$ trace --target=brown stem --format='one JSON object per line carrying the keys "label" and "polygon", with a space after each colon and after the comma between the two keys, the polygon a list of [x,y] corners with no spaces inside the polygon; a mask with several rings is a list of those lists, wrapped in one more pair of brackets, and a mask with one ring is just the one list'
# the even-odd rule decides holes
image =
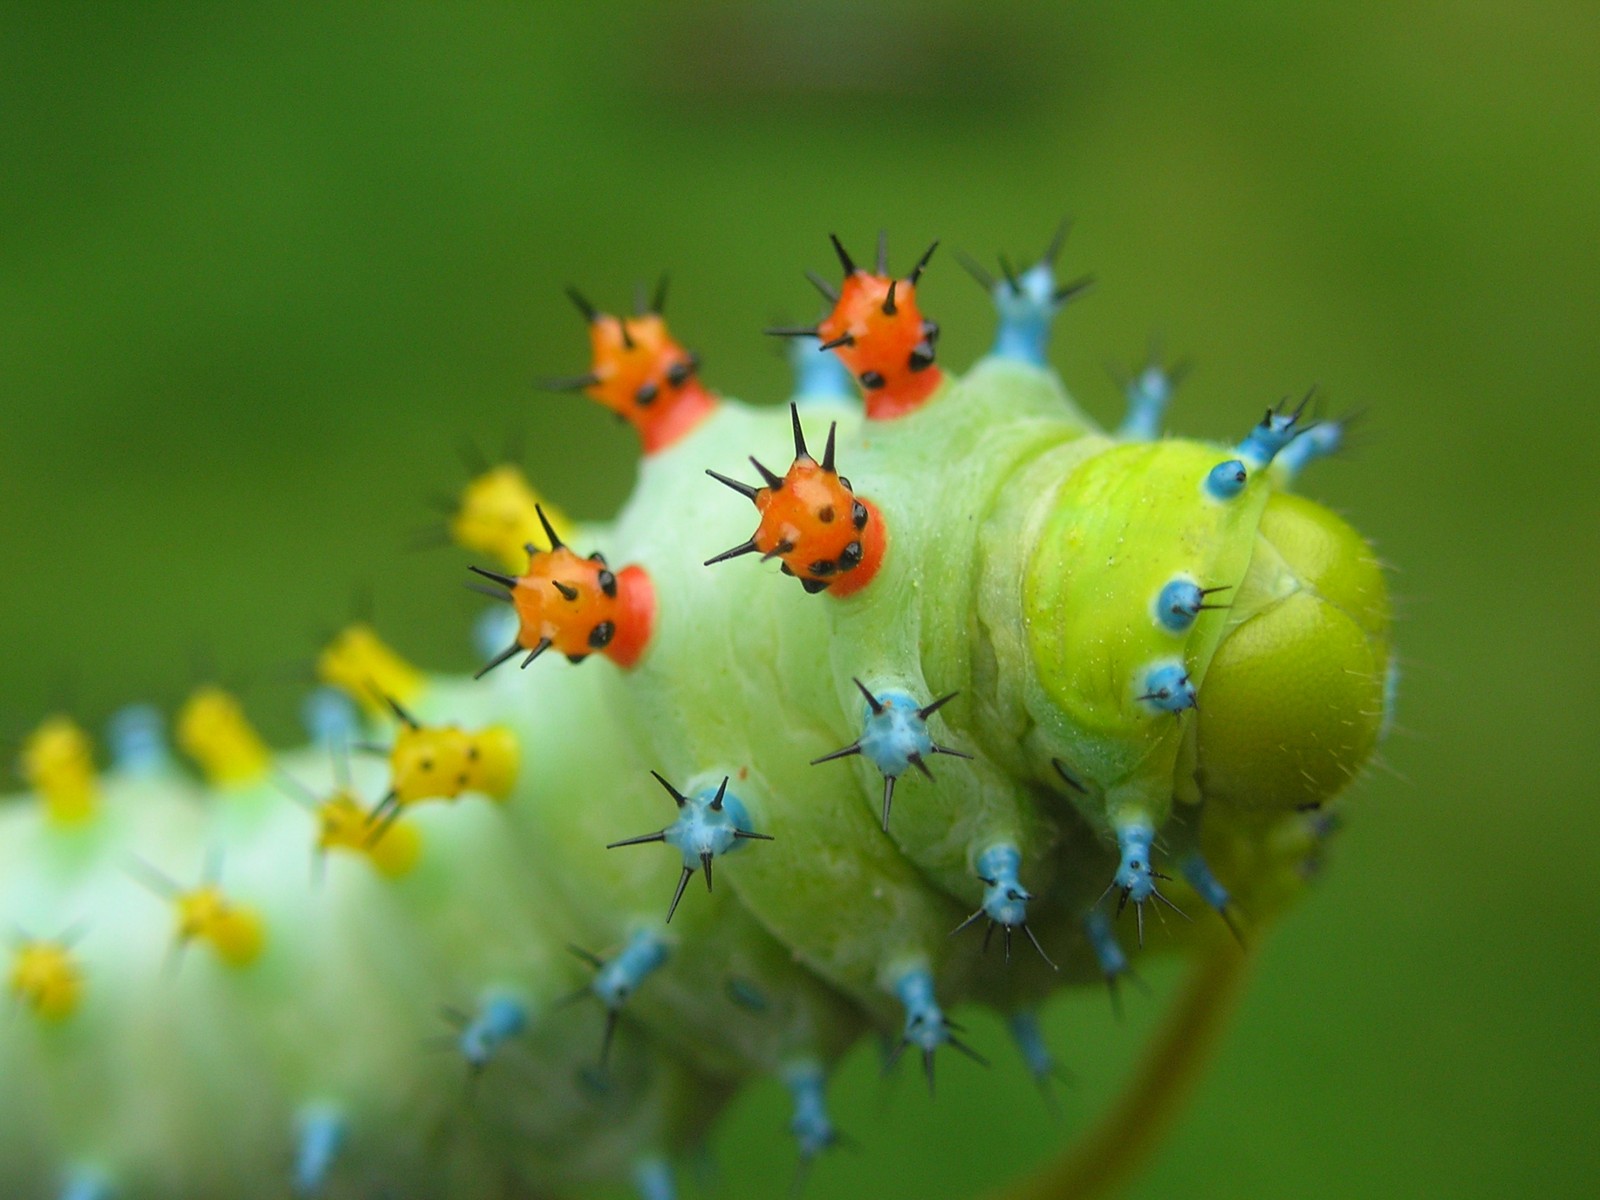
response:
{"label": "brown stem", "polygon": [[1099,1200],[1126,1183],[1173,1124],[1220,1038],[1243,983],[1247,958],[1235,945],[1218,939],[1202,950],[1178,998],[1138,1068],[1110,1110],[1095,1127],[1068,1146],[1062,1155],[1015,1185],[996,1194],[991,1200]]}

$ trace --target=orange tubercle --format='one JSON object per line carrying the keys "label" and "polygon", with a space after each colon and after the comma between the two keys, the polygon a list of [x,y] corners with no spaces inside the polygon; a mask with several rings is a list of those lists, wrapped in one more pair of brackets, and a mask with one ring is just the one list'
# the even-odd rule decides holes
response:
{"label": "orange tubercle", "polygon": [[942,382],[942,373],[933,361],[939,326],[922,316],[916,302],[917,280],[937,244],[929,249],[908,277],[896,279],[886,275],[881,245],[878,274],[856,267],[835,238],[834,243],[846,272],[833,311],[816,326],[816,335],[826,347],[832,349],[862,387],[867,416],[872,419],[894,419],[919,409]]}
{"label": "orange tubercle", "polygon": [[855,493],[848,479],[838,474],[834,467],[835,428],[830,427],[822,462],[816,461],[807,450],[796,406],[791,405],[796,457],[785,475],[780,478],[752,458],[766,485],[758,488],[710,471],[711,476],[752,501],[760,514],[757,528],[748,541],[707,561],[708,565],[750,553],[780,560],[784,573],[798,578],[808,592],[828,591],[837,596],[850,595],[870,582],[881,562],[888,542],[882,515],[873,504]]}
{"label": "orange tubercle", "polygon": [[616,578],[602,562],[581,557],[565,546],[532,555],[527,570],[517,579],[510,595],[519,617],[519,643],[531,653],[551,648],[576,660],[608,647],[615,635]]}
{"label": "orange tubercle", "polygon": [[543,552],[528,544],[529,565],[518,578],[475,567],[471,570],[506,589],[505,598],[514,606],[518,619],[517,640],[478,673],[479,677],[513,657],[524,655],[523,668],[552,648],[577,663],[592,653],[602,652],[625,668],[633,665],[642,654],[653,627],[654,595],[647,573],[639,566],[629,566],[614,574],[598,552],[582,558],[560,541],[541,509],[535,507],[552,548]]}
{"label": "orange tubercle", "polygon": [[647,645],[653,630],[656,604],[653,585],[645,568],[630,564],[617,573],[618,592],[615,619],[616,633],[604,653],[621,667],[631,668],[637,664]]}
{"label": "orange tubercle", "polygon": [[887,547],[887,527],[877,506],[867,499],[859,498],[868,513],[868,520],[861,532],[862,557],[858,566],[852,570],[837,575],[826,589],[830,595],[842,598],[858,592],[870,583],[881,566]]}
{"label": "orange tubercle", "polygon": [[627,420],[638,430],[646,454],[654,454],[683,438],[714,410],[717,398],[697,380],[698,358],[674,339],[657,310],[626,318],[598,312],[574,291],[572,295],[589,322],[592,362],[590,373],[577,381],[587,395]]}

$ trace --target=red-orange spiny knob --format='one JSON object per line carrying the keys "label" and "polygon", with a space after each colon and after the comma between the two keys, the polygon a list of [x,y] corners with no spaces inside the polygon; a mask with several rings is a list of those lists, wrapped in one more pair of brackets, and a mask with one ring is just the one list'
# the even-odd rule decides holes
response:
{"label": "red-orange spiny knob", "polygon": [[919,409],[942,381],[942,373],[934,363],[938,325],[922,317],[916,302],[916,283],[938,244],[934,241],[906,278],[891,278],[887,272],[887,255],[881,235],[876,274],[857,267],[837,239],[830,235],[846,275],[836,295],[834,308],[815,328],[824,349],[832,349],[862,387],[867,417],[874,419],[894,419]]}
{"label": "red-orange spiny knob", "polygon": [[631,423],[639,432],[646,455],[668,447],[696,427],[715,408],[715,396],[697,380],[698,359],[671,336],[660,313],[666,288],[664,279],[649,308],[641,304],[633,317],[620,317],[600,312],[574,288],[567,291],[589,325],[593,364],[588,374],[569,380],[552,381],[549,386],[562,390],[580,390]]}
{"label": "red-orange spiny knob", "polygon": [[575,663],[598,651],[625,668],[636,664],[648,643],[654,620],[654,591],[646,571],[635,564],[613,573],[600,553],[583,558],[562,543],[539,508],[538,514],[552,547],[546,552],[529,545],[530,562],[522,576],[514,578],[476,567],[470,569],[507,589],[502,596],[515,607],[519,624],[516,641],[478,672],[479,677],[518,654],[524,654],[524,668],[552,647]]}
{"label": "red-orange spiny knob", "polygon": [[834,463],[836,426],[831,424],[822,461],[818,463],[807,451],[797,406],[790,404],[796,456],[786,475],[779,477],[752,457],[751,461],[766,485],[757,488],[710,470],[706,473],[752,501],[761,515],[757,530],[747,541],[707,561],[706,566],[749,553],[760,553],[762,559],[779,558],[784,572],[797,578],[809,593],[826,590],[840,598],[858,591],[871,581],[882,562],[887,540],[883,516],[871,502],[855,494],[848,479],[838,474]]}

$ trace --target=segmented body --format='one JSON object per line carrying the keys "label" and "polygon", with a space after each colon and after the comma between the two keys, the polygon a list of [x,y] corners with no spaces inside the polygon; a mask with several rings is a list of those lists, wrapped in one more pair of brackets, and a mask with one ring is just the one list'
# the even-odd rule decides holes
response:
{"label": "segmented body", "polygon": [[[152,739],[121,745],[117,769],[97,782],[59,729],[29,771],[43,803],[0,815],[0,911],[27,934],[12,963],[14,1000],[26,1017],[0,1034],[0,1152],[26,1194],[505,1194],[509,1184],[565,1190],[632,1173],[661,1195],[666,1160],[695,1142],[723,1099],[755,1075],[782,1077],[795,1097],[795,1132],[807,1158],[835,1139],[821,1100],[827,1069],[866,1032],[890,1030],[932,1075],[952,1037],[945,1010],[978,1001],[1006,1012],[1035,1074],[1052,1068],[1030,1016],[1055,986],[1115,981],[1136,954],[1147,900],[1202,913],[1242,899],[1262,920],[1281,903],[1315,850],[1318,828],[1297,807],[1322,801],[1367,759],[1386,703],[1387,605],[1371,555],[1341,523],[1274,498],[1293,472],[1248,440],[1239,447],[1148,441],[1150,389],[1135,398],[1134,440],[1100,432],[1042,362],[1043,331],[1061,299],[1047,262],[998,291],[1005,322],[996,351],[963,377],[929,377],[936,335],[914,306],[914,280],[871,282],[865,271],[823,326],[868,393],[868,413],[826,372],[803,376],[795,411],[714,399],[654,313],[635,346],[626,323],[583,305],[599,355],[624,356],[577,381],[618,411],[637,409],[646,449],[633,497],[612,525],[549,526],[521,564],[502,534],[536,528],[517,514],[458,525],[495,556],[510,599],[491,632],[507,662],[480,680],[422,677],[357,630],[324,654],[322,673],[367,706],[364,717],[323,700],[312,746],[269,761],[226,709],[191,718],[184,747],[206,767],[204,789]],[[1338,629],[1335,652],[1291,653],[1300,673],[1258,666],[1249,639],[1276,621]],[[632,580],[626,654],[598,652],[618,577]],[[738,484],[748,457],[777,462],[798,451],[799,483]],[[1136,943],[1111,922],[1123,902],[1137,907]],[[1176,921],[1164,944],[1206,935],[1204,926]],[[385,753],[345,762],[350,743],[378,742]],[[1216,485],[1218,464],[1238,463],[1245,481]],[[1262,715],[1291,702],[1294,730]],[[858,496],[871,515],[840,532]],[[1242,683],[1207,679],[1225,659]],[[351,796],[375,806],[353,826]]]}

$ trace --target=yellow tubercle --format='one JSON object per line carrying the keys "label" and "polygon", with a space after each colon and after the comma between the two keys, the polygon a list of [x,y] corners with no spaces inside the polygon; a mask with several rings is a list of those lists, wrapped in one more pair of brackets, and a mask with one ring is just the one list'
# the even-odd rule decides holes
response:
{"label": "yellow tubercle", "polygon": [[514,734],[506,726],[490,726],[473,735],[469,758],[469,787],[501,802],[508,800],[516,780],[519,763],[519,747]]}
{"label": "yellow tubercle", "polygon": [[174,900],[177,917],[176,937],[181,944],[196,940],[207,942],[224,965],[236,968],[248,967],[259,956],[265,941],[265,925],[255,910],[232,903],[216,885],[204,885],[177,895]]}
{"label": "yellow tubercle", "polygon": [[369,814],[356,797],[346,792],[336,792],[317,807],[319,829],[317,845],[320,851],[341,850],[366,857],[381,875],[395,879],[406,874],[417,864],[421,850],[421,835],[413,826],[403,821],[392,822],[380,837],[374,837],[375,828]]}
{"label": "yellow tubercle", "polygon": [[540,505],[561,540],[566,541],[571,537],[573,528],[569,518],[542,498],[528,483],[522,472],[515,465],[503,464],[492,468],[470,481],[463,490],[460,505],[449,526],[450,535],[462,547],[476,553],[492,556],[510,571],[519,573],[526,567],[528,556],[525,546],[531,543],[542,546],[546,540],[536,510]]}
{"label": "yellow tubercle", "polygon": [[57,942],[29,940],[21,944],[14,954],[9,984],[13,996],[42,1020],[56,1022],[64,1020],[76,1011],[81,1000],[84,983],[81,967],[68,947]]}
{"label": "yellow tubercle", "polygon": [[456,801],[465,791],[482,792],[500,801],[508,798],[516,776],[518,755],[517,744],[509,728],[497,726],[473,733],[456,726],[424,726],[406,722],[399,731],[390,754],[391,796],[389,803],[401,807],[428,800]]}
{"label": "yellow tubercle", "polygon": [[99,794],[91,740],[81,728],[68,717],[57,715],[46,720],[24,741],[19,768],[23,776],[44,802],[47,816],[52,823],[65,826],[85,823],[95,815]]}
{"label": "yellow tubercle", "polygon": [[181,749],[200,766],[210,783],[221,788],[243,787],[258,782],[266,776],[270,763],[270,750],[250,723],[236,697],[224,690],[213,686],[197,688],[178,713],[174,736]]}
{"label": "yellow tubercle", "polygon": [[338,632],[319,655],[315,667],[318,680],[346,692],[374,715],[388,711],[388,697],[402,704],[412,703],[424,689],[424,676],[380,639],[370,625],[356,621]]}

